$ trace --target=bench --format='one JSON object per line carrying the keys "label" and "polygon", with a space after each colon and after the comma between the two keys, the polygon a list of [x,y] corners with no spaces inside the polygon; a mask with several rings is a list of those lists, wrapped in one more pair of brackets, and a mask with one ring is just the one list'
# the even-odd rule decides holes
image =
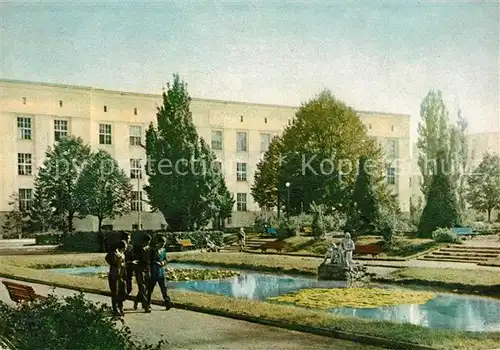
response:
{"label": "bench", "polygon": [[302,232],[309,235],[313,233],[312,227],[308,226],[304,226],[303,228],[302,226]]}
{"label": "bench", "polygon": [[30,302],[37,300],[44,300],[48,298],[44,296],[37,295],[32,287],[25,285],[7,281],[2,281],[6,288],[12,301],[13,301],[19,304],[21,303]]}
{"label": "bench", "polygon": [[185,240],[177,240],[177,243],[180,248],[181,251],[192,249],[196,248],[195,247],[191,240],[187,239]]}
{"label": "bench", "polygon": [[354,254],[358,255],[369,254],[373,257],[377,256],[378,254],[382,252],[382,248],[380,246],[374,245],[356,245],[355,247]]}
{"label": "bench", "polygon": [[266,233],[271,235],[276,236],[278,235],[277,230],[277,229],[273,227],[269,227],[266,229]]}
{"label": "bench", "polygon": [[285,243],[283,240],[276,240],[274,241],[266,242],[260,247],[261,251],[265,253],[267,250],[268,249],[274,249],[279,253],[281,252],[283,247]]}
{"label": "bench", "polygon": [[452,232],[456,234],[460,237],[464,237],[463,236],[471,238],[477,234],[475,231],[474,233],[472,228],[464,227],[455,227],[451,229]]}

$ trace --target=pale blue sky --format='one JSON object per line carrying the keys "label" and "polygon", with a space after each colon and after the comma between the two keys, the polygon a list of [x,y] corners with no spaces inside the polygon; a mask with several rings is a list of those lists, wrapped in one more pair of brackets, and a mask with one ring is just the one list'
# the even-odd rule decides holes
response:
{"label": "pale blue sky", "polygon": [[188,82],[191,95],[197,97],[292,105],[299,105],[324,88],[329,88],[336,96],[357,109],[411,114],[414,128],[419,120],[419,104],[429,89],[442,89],[448,107],[454,113],[459,105],[470,122],[472,132],[499,130],[499,3],[495,1],[454,2],[378,1],[325,1],[305,2],[266,1],[132,2],[106,1],[1,3],[1,77],[5,78],[90,86],[109,89],[157,93],[176,71]]}

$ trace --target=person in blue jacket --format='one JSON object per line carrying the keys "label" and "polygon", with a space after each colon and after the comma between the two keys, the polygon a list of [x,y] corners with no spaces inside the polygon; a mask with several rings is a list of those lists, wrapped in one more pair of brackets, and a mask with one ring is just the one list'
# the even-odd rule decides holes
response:
{"label": "person in blue jacket", "polygon": [[152,248],[151,255],[151,275],[149,291],[148,296],[148,304],[152,303],[151,302],[151,297],[156,284],[158,284],[160,288],[165,305],[167,310],[171,309],[172,305],[170,298],[167,293],[165,270],[166,260],[166,251],[165,247],[166,243],[166,237],[160,237],[157,244]]}

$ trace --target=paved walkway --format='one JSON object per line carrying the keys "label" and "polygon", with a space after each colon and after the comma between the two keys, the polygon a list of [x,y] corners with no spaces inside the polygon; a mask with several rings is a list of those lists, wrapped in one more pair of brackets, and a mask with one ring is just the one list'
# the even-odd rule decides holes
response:
{"label": "paved walkway", "polygon": [[[132,302],[128,301],[125,306],[125,321],[132,331],[133,335],[143,340],[148,339],[149,343],[159,341],[162,337],[170,343],[165,345],[165,349],[256,349],[260,350],[273,349],[284,349],[289,350],[309,349],[313,350],[322,349],[379,349],[379,348],[357,344],[356,343],[282,329],[199,313],[174,309],[167,311],[157,306],[153,306],[153,312],[149,314],[138,312],[132,310]],[[38,294],[46,295],[50,293],[51,288],[40,284],[24,283],[32,286]],[[86,298],[91,301],[109,303],[109,298],[92,294],[85,294]],[[13,305],[4,286],[0,284],[0,300]],[[57,288],[54,292],[60,296],[66,296],[76,293],[70,290]]]}

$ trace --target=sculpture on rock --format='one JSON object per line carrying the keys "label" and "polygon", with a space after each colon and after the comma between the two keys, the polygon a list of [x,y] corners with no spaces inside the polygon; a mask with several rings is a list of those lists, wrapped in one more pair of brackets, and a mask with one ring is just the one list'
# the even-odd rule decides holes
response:
{"label": "sculpture on rock", "polygon": [[346,232],[340,244],[340,248],[342,253],[343,261],[344,265],[347,267],[354,265],[354,262],[352,258],[353,252],[355,248],[355,246],[354,242],[351,238],[351,237],[350,233]]}
{"label": "sculpture on rock", "polygon": [[328,259],[330,259],[329,264],[339,264],[340,262],[341,257],[341,253],[339,249],[336,244],[332,243],[328,248],[326,253],[325,254],[323,264],[327,263]]}

